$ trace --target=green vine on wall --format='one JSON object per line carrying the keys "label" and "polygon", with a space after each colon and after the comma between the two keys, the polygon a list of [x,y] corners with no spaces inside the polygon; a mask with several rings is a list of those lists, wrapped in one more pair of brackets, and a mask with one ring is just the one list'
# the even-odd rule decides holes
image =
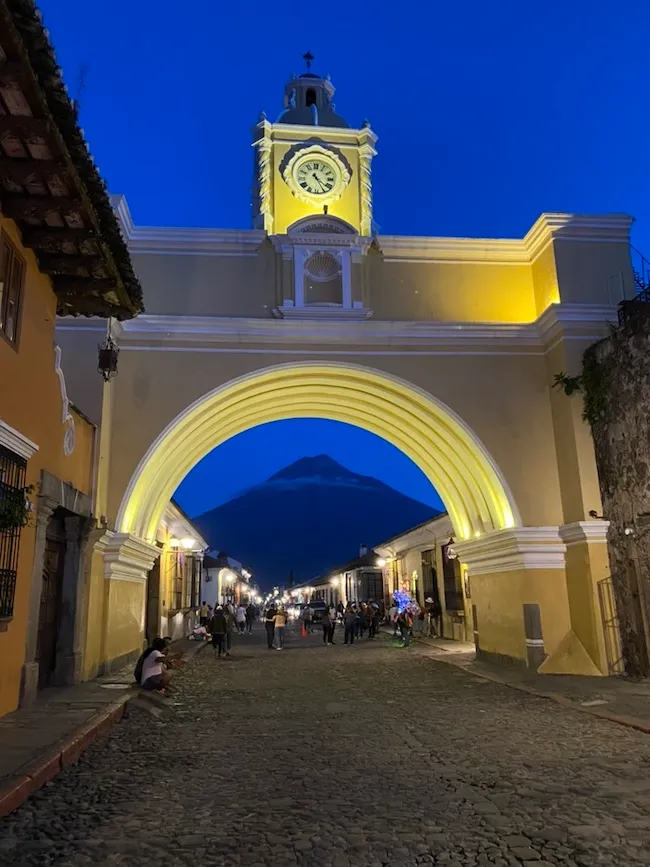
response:
{"label": "green vine on wall", "polygon": [[32,507],[29,497],[35,490],[34,484],[23,488],[10,488],[0,492],[0,533],[23,528],[29,523]]}
{"label": "green vine on wall", "polygon": [[583,367],[581,375],[571,376],[563,372],[555,374],[553,387],[563,390],[568,397],[578,393],[583,393],[583,419],[593,427],[601,416],[605,408],[607,400],[607,383],[606,366],[596,357],[595,344],[586,351],[583,358]]}

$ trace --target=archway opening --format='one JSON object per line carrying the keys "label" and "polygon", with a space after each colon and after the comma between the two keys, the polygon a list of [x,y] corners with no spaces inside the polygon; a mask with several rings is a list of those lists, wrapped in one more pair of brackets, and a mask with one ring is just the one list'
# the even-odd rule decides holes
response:
{"label": "archway opening", "polygon": [[213,449],[239,433],[257,425],[290,418],[322,418],[346,423],[367,429],[402,451],[419,467],[439,493],[449,513],[457,537],[462,541],[520,524],[515,503],[498,468],[474,432],[447,405],[405,381],[369,368],[354,365],[323,362],[280,365],[267,368],[225,384],[197,400],[167,426],[143,457],[127,488],[118,516],[117,529],[153,543],[165,507],[181,481],[199,461]]}

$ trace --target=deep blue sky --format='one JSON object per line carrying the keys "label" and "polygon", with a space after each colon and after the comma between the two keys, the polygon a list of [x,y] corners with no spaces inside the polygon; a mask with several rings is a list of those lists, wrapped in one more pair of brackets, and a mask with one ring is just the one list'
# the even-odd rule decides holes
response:
{"label": "deep blue sky", "polygon": [[[301,55],[308,49],[316,56],[315,72],[330,73],[337,88],[336,109],[354,126],[368,117],[380,138],[374,168],[375,217],[383,233],[476,236],[522,236],[542,211],[628,212],[637,218],[632,240],[650,259],[650,214],[648,142],[650,138],[650,4],[645,0],[547,0],[543,4],[510,0],[461,0],[453,3],[377,0],[371,6],[291,3],[152,0],[40,0],[71,95],[77,97],[79,70],[89,65],[81,101],[81,121],[97,163],[112,192],[125,194],[136,224],[244,228],[250,226],[251,129],[263,108],[273,121],[281,109],[284,84],[292,70],[302,71]],[[232,490],[245,475],[247,484],[260,480],[300,455],[326,450],[354,470],[375,473],[404,491],[404,463],[384,451],[370,470],[366,458],[375,452],[354,434],[337,434],[327,449],[313,446],[325,437],[314,424],[310,446],[282,452],[274,434],[256,431],[230,447],[220,477]],[[404,492],[425,498],[417,482]],[[207,486],[195,473],[197,492]]]}
{"label": "deep blue sky", "polygon": [[343,465],[360,474],[374,476],[412,497],[439,509],[443,508],[440,499],[424,475],[406,456],[382,439],[359,428],[337,422],[313,419],[297,419],[261,425],[233,438],[209,454],[186,478],[175,494],[181,506],[193,517],[228,500],[241,491],[265,479],[301,456],[326,453]]}

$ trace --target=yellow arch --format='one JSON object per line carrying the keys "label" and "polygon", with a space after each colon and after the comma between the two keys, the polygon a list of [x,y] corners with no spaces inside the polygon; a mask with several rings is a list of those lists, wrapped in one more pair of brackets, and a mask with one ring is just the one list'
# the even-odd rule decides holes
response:
{"label": "yellow arch", "polygon": [[462,539],[520,524],[517,508],[500,471],[477,437],[454,412],[437,399],[405,381],[369,368],[346,364],[321,362],[317,363],[293,363],[270,367],[231,381],[197,400],[169,424],[148,450],[131,479],[120,508],[117,521],[118,532],[130,533],[153,542],[166,505],[183,478],[206,454],[230,438],[259,424],[307,416],[344,422],[366,429],[393,444],[417,464],[436,488],[449,512],[457,536]]}

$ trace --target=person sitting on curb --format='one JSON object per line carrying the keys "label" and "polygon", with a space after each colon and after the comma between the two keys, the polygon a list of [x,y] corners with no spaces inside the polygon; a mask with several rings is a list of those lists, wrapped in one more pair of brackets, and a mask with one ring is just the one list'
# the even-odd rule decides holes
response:
{"label": "person sitting on curb", "polygon": [[156,691],[164,695],[169,686],[172,674],[169,668],[173,665],[172,660],[167,658],[166,654],[167,644],[164,638],[156,638],[151,645],[142,655],[136,666],[136,674],[141,661],[141,671],[139,683],[144,690]]}

